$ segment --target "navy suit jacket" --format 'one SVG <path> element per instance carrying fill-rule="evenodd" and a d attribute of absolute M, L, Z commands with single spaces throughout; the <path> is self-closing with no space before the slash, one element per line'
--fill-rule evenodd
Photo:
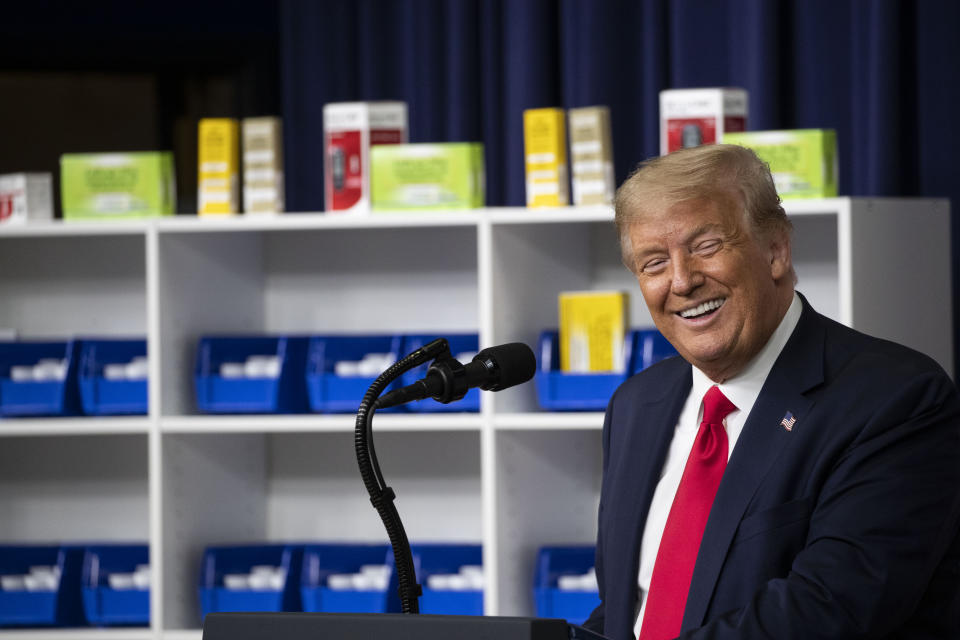
<path fill-rule="evenodd" d="M 724 474 L 704 532 L 683 617 L 681 639 L 960 638 L 960 401 L 953 383 L 934 361 L 903 346 L 863 335 L 817 314 L 804 299 L 801 320 L 773 367 L 744 426 Z M 627 379 L 610 400 L 603 430 L 603 475 L 598 522 L 597 565 L 601 604 L 584 625 L 617 640 L 632 639 L 637 605 L 638 560 L 645 520 L 683 404 L 692 385 L 691 366 L 676 356 Z M 788 411 L 797 419 L 789 431 L 780 423 Z"/>

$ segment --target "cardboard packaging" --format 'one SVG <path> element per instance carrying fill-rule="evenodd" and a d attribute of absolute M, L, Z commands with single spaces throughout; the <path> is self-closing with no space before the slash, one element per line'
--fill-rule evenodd
<path fill-rule="evenodd" d="M 725 134 L 723 140 L 727 143 L 740 145 L 753 149 L 761 159 L 769 164 L 778 194 L 784 199 L 836 197 L 838 180 L 836 134 L 834 130 L 820 129 L 764 131 Z"/>
<path fill-rule="evenodd" d="M 679 89 L 660 91 L 660 154 L 664 155 L 677 149 L 715 143 L 723 139 L 724 133 L 745 131 L 747 127 L 748 105 L 748 92 L 739 88 L 705 88 L 701 89 Z"/>
<path fill-rule="evenodd" d="M 61 156 L 61 194 L 63 219 L 103 219 L 136 218 L 174 215 L 176 210 L 175 181 L 173 154 L 169 152 L 134 152 L 126 153 L 65 154 Z"/>
<path fill-rule="evenodd" d="M 331 103 L 323 107 L 325 160 L 324 166 L 325 206 L 327 211 L 338 213 L 368 213 L 370 209 L 370 152 L 373 145 L 407 143 L 407 105 L 402 102 L 372 102 Z"/>
<path fill-rule="evenodd" d="M 204 118 L 199 121 L 198 138 L 198 214 L 202 216 L 209 215 L 231 215 L 240 213 L 239 155 L 239 122 L 234 118 Z"/>
<path fill-rule="evenodd" d="M 23 224 L 29 222 L 49 220 L 53 217 L 52 175 L 48 173 L 16 173 L 0 175 L 0 224 Z"/>
<path fill-rule="evenodd" d="M 621 291 L 586 291 L 582 292 L 562 292 L 559 297 L 559 328 L 561 372 L 624 372 L 626 365 L 624 357 L 625 337 L 628 325 L 628 293 Z"/>
<path fill-rule="evenodd" d="M 615 182 L 610 117 L 609 109 L 603 106 L 570 109 L 568 113 L 572 175 L 573 205 L 601 205 L 612 204 L 616 186 Z"/>
<path fill-rule="evenodd" d="M 280 213 L 284 211 L 284 185 L 283 162 L 282 119 L 275 117 L 244 118 L 241 123 L 243 147 L 243 200 L 245 213 L 249 215 Z"/>
<path fill-rule="evenodd" d="M 412 144 L 378 145 L 371 148 L 372 168 L 372 208 L 381 210 L 426 209 L 455 209 L 476 208 L 484 206 L 484 157 L 482 143 L 437 143 L 433 144 Z"/>
<path fill-rule="evenodd" d="M 564 110 L 558 108 L 526 109 L 523 114 L 524 128 L 526 182 L 526 199 L 528 207 L 553 207 L 569 205 L 568 176 L 566 149 L 566 134 Z"/>

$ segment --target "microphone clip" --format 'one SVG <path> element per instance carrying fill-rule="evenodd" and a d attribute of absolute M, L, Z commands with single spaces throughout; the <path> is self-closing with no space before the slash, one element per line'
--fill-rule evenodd
<path fill-rule="evenodd" d="M 432 397 L 440 403 L 447 404 L 462 399 L 469 389 L 465 365 L 451 356 L 447 349 L 446 352 L 439 355 L 429 367 L 426 375 L 427 379 L 433 377 L 438 378 L 441 384 L 442 392 Z"/>

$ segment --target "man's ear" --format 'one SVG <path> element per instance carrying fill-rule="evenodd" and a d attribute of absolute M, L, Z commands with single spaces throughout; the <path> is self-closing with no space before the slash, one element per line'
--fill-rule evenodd
<path fill-rule="evenodd" d="M 774 280 L 778 281 L 786 277 L 792 273 L 792 258 L 790 237 L 788 233 L 781 231 L 775 231 L 770 234 L 769 244 L 768 242 L 770 260 L 771 274 Z"/>

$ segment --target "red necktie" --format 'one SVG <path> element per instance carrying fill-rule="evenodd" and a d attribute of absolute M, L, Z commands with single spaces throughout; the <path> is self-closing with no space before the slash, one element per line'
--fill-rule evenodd
<path fill-rule="evenodd" d="M 709 513 L 728 459 L 728 442 L 722 419 L 737 408 L 713 385 L 703 397 L 703 419 L 688 459 L 664 529 L 653 572 L 639 640 L 667 640 L 679 636 L 685 606 L 699 548 Z"/>

